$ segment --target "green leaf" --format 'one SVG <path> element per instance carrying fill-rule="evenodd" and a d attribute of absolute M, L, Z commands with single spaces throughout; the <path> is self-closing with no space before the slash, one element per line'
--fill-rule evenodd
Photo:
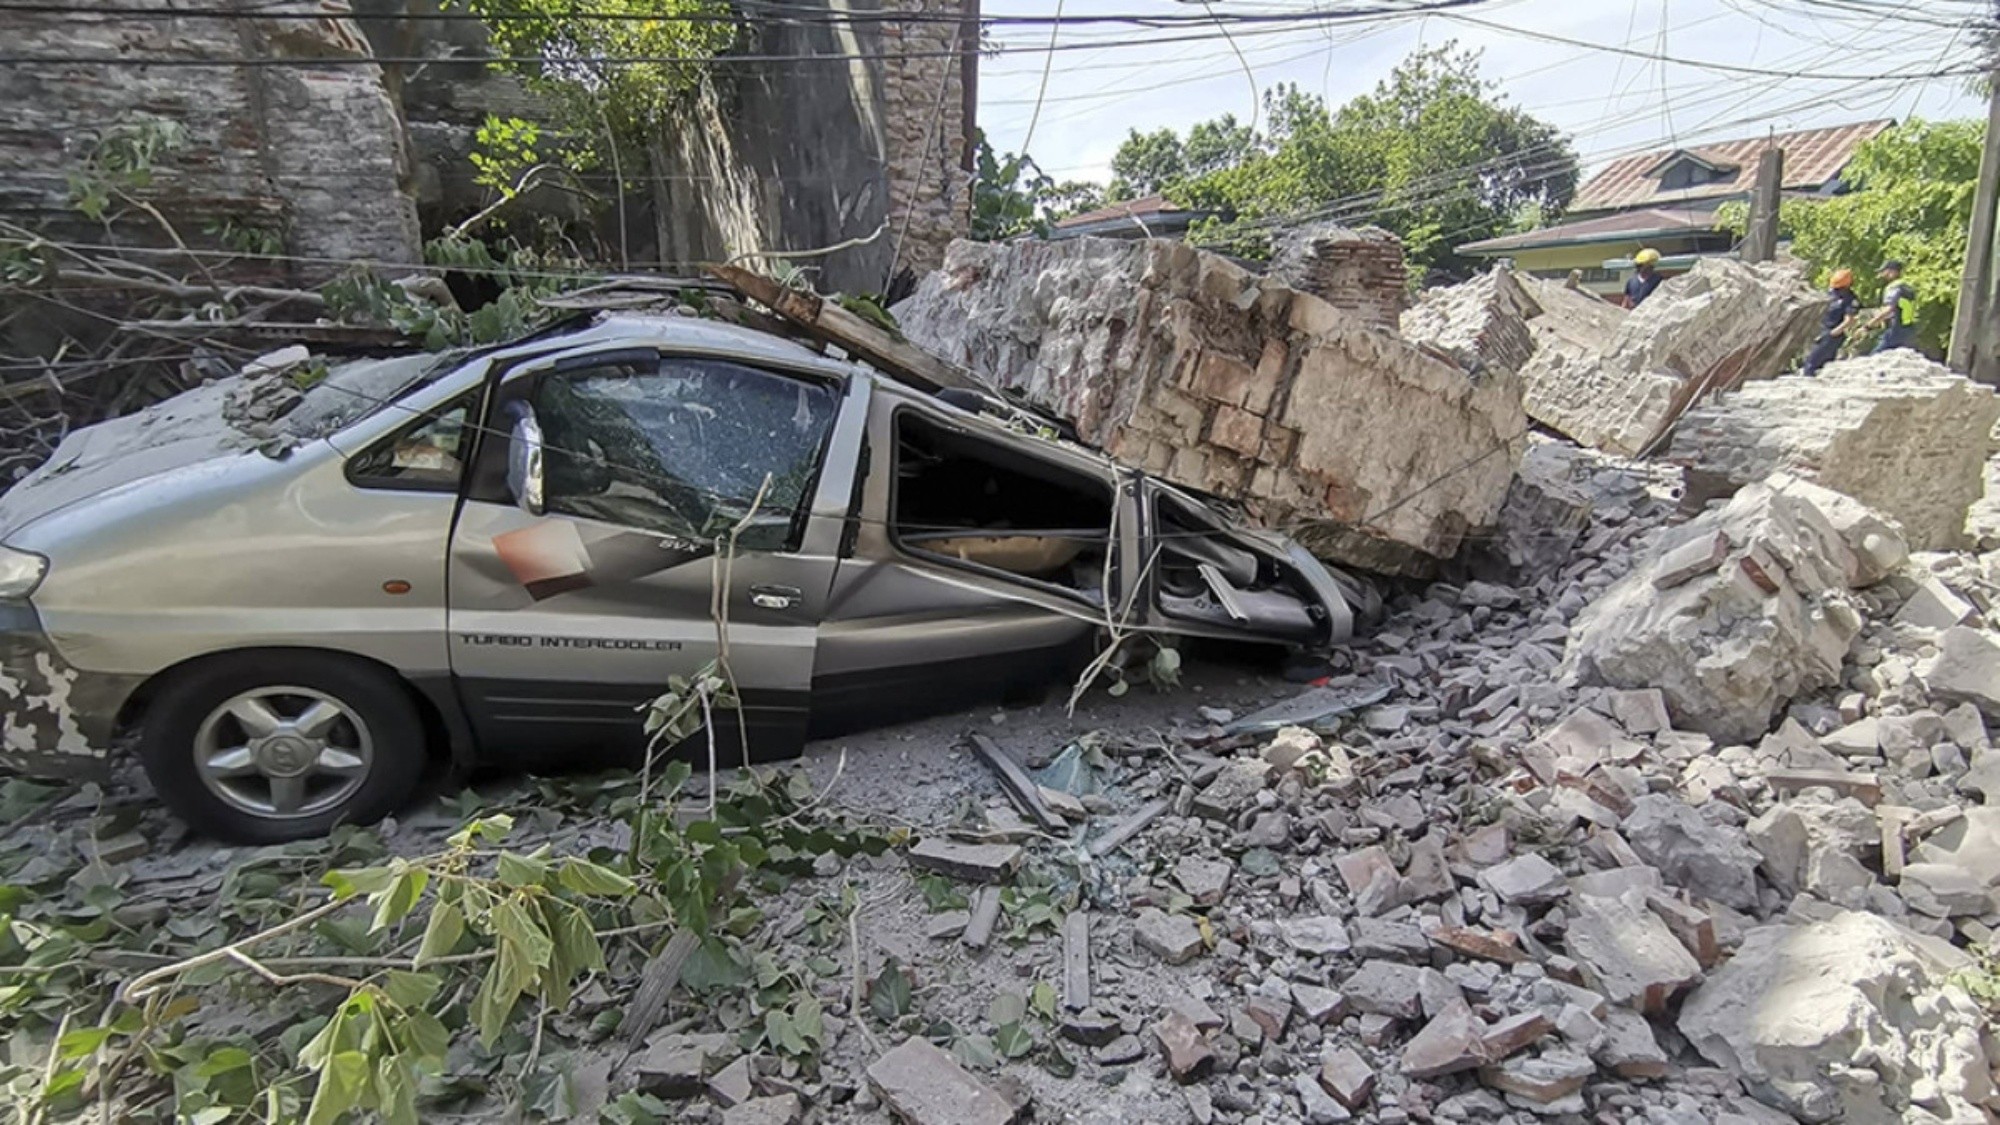
<path fill-rule="evenodd" d="M 412 1010 L 405 1013 L 401 1023 L 409 1048 L 425 1061 L 435 1064 L 442 1064 L 450 1048 L 451 1034 L 441 1021 L 426 1011 Z"/>
<path fill-rule="evenodd" d="M 420 1125 L 416 1107 L 416 1082 L 405 1061 L 393 1055 L 378 1060 L 375 1078 L 376 1104 L 384 1120 L 391 1125 Z"/>
<path fill-rule="evenodd" d="M 114 1029 L 107 1027 L 92 1027 L 69 1031 L 58 1041 L 57 1052 L 59 1060 L 68 1061 L 92 1055 L 111 1038 Z"/>
<path fill-rule="evenodd" d="M 1040 981 L 1033 986 L 1029 994 L 1029 1007 L 1046 1022 L 1053 1023 L 1057 1020 L 1057 1011 L 1058 997 L 1055 989 L 1045 981 Z"/>
<path fill-rule="evenodd" d="M 489 969 L 473 1002 L 470 1014 L 482 1045 L 491 1047 L 505 1030 L 507 1022 L 522 989 L 515 974 L 509 972 L 505 966 L 507 946 L 503 946 L 500 956 Z"/>
<path fill-rule="evenodd" d="M 547 933 L 530 915 L 519 901 L 510 897 L 499 901 L 489 914 L 489 920 L 496 934 L 516 946 L 529 963 L 538 968 L 547 966 L 553 949 L 553 941 Z"/>
<path fill-rule="evenodd" d="M 503 851 L 499 856 L 497 864 L 497 877 L 502 884 L 511 888 L 538 887 L 544 885 L 549 875 L 547 864 L 534 858 Z"/>
<path fill-rule="evenodd" d="M 388 996 L 398 1007 L 406 1009 L 423 1009 L 442 987 L 443 980 L 434 974 L 389 970 L 385 975 L 383 987 Z"/>
<path fill-rule="evenodd" d="M 869 985 L 869 1009 L 885 1023 L 892 1023 L 910 1012 L 912 1005 L 912 991 L 909 976 L 893 956 Z"/>
<path fill-rule="evenodd" d="M 1052 1043 L 1045 1052 L 1042 1061 L 1042 1067 L 1054 1077 L 1066 1079 L 1074 1076 L 1077 1070 L 1076 1062 L 1058 1047 Z"/>
<path fill-rule="evenodd" d="M 989 1007 L 989 1020 L 996 1025 L 1018 1024 L 1025 1016 L 1027 1007 L 1025 999 L 1018 993 L 1004 992 L 995 996 Z"/>
<path fill-rule="evenodd" d="M 572 907 L 552 906 L 551 926 L 560 960 L 574 973 L 585 973 L 604 970 L 605 966 L 601 946 L 594 932 L 589 917 L 581 910 Z"/>
<path fill-rule="evenodd" d="M 1007 1059 L 1019 1058 L 1033 1050 L 1036 1045 L 1034 1037 L 1021 1023 L 1007 1023 L 997 1029 L 993 1039 L 994 1044 Z"/>
<path fill-rule="evenodd" d="M 793 1008 L 791 1015 L 792 1022 L 800 1037 L 816 1049 L 824 1044 L 825 1035 L 822 1006 L 816 997 L 808 993 L 802 997 Z"/>
<path fill-rule="evenodd" d="M 952 1053 L 963 1065 L 977 1069 L 994 1069 L 999 1065 L 1000 1059 L 994 1041 L 987 1036 L 974 1034 L 961 1037 L 953 1044 Z"/>
<path fill-rule="evenodd" d="M 331 870 L 322 875 L 322 882 L 332 890 L 335 898 L 344 900 L 360 895 L 372 895 L 387 889 L 396 877 L 396 873 L 386 867 L 368 867 L 343 870 Z"/>
<path fill-rule="evenodd" d="M 320 1073 L 320 1081 L 306 1119 L 306 1125 L 332 1125 L 346 1110 L 360 1105 L 369 1092 L 371 1070 L 367 1055 L 360 1051 L 338 1051 L 330 1057 Z"/>
<path fill-rule="evenodd" d="M 582 859 L 572 858 L 565 861 L 559 873 L 560 882 L 566 888 L 579 894 L 601 897 L 619 897 L 631 894 L 636 890 L 636 884 L 628 877 L 606 867 Z"/>
<path fill-rule="evenodd" d="M 371 929 L 379 931 L 402 920 L 416 905 L 428 880 L 428 873 L 419 868 L 409 868 L 397 875 L 386 892 L 379 897 Z"/>
<path fill-rule="evenodd" d="M 211 1079 L 252 1065 L 253 1057 L 248 1051 L 240 1047 L 227 1045 L 213 1049 L 194 1066 L 194 1074 L 205 1079 Z"/>
<path fill-rule="evenodd" d="M 465 917 L 458 905 L 448 902 L 439 902 L 433 908 L 414 962 L 418 966 L 450 954 L 457 944 L 465 928 Z"/>

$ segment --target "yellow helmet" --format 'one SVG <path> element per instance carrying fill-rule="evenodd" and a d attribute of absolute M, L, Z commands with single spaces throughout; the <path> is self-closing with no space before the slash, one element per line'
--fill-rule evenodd
<path fill-rule="evenodd" d="M 1635 264 L 1642 266 L 1656 265 L 1662 257 L 1656 249 L 1646 248 L 1640 250 L 1634 257 Z"/>
<path fill-rule="evenodd" d="M 1835 289 L 1846 289 L 1851 287 L 1855 280 L 1853 270 L 1845 268 L 1834 271 L 1830 278 L 1830 286 Z"/>

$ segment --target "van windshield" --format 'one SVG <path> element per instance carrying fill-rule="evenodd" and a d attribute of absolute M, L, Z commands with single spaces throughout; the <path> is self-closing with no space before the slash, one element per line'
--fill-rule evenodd
<path fill-rule="evenodd" d="M 431 381 L 431 376 L 454 367 L 467 353 L 463 349 L 434 353 L 423 353 L 345 363 L 330 368 L 324 377 L 305 390 L 298 404 L 285 413 L 279 424 L 284 433 L 303 439 L 323 438 L 393 405 L 395 401 Z"/>

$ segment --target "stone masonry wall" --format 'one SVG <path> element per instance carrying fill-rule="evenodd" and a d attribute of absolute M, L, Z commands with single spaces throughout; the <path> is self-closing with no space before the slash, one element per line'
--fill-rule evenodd
<path fill-rule="evenodd" d="M 1377 328 L 1395 333 L 1401 315 L 1408 303 L 1407 268 L 1401 241 L 1392 233 L 1377 227 L 1350 228 L 1321 223 L 1289 231 L 1278 240 L 1270 275 L 1291 287 L 1314 295 Z"/>
<path fill-rule="evenodd" d="M 1001 383 L 1076 424 L 1083 440 L 1160 476 L 1244 502 L 1261 520 L 1286 527 L 1323 556 L 1383 573 L 1422 574 L 1456 553 L 1465 536 L 1492 523 L 1525 443 L 1519 379 L 1501 371 L 1479 378 L 1314 296 L 1249 273 L 1225 259 L 1173 241 L 1072 240 L 953 244 L 942 268 L 892 311 L 910 340 Z"/>
<path fill-rule="evenodd" d="M 960 24 L 941 21 L 882 24 L 883 93 L 890 232 L 895 255 L 894 274 L 908 270 L 914 278 L 941 266 L 949 243 L 970 233 L 971 179 L 963 169 L 968 130 L 964 112 L 965 59 Z M 882 0 L 884 10 L 916 12 L 954 12 L 962 9 L 951 0 Z M 976 50 L 970 57 L 977 67 Z"/>
<path fill-rule="evenodd" d="M 0 119 L 0 216 L 59 238 L 103 242 L 106 231 L 71 207 L 67 177 L 86 158 L 95 139 L 119 124 L 147 119 L 175 120 L 188 131 L 185 148 L 161 158 L 153 184 L 141 191 L 192 245 L 216 244 L 206 230 L 227 223 L 281 233 L 285 254 L 332 261 L 263 268 L 303 283 L 333 274 L 341 261 L 411 262 L 421 251 L 400 121 L 376 66 L 157 67 L 82 65 L 69 67 L 0 67 L 0 98 L 9 108 Z M 370 53 L 351 19 L 329 16 L 317 20 L 265 19 L 86 18 L 92 5 L 78 2 L 74 14 L 11 14 L 6 21 L 10 50 L 27 55 L 349 58 Z M 119 206 L 118 237 L 130 245 L 172 245 L 151 217 Z M 265 8 L 319 11 L 301 0 Z"/>

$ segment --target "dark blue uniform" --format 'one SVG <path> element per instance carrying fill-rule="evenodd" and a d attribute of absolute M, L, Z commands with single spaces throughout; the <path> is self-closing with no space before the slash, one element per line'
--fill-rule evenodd
<path fill-rule="evenodd" d="M 1625 282 L 1624 295 L 1629 306 L 1636 307 L 1648 297 L 1664 280 L 1662 275 L 1656 270 L 1650 273 L 1636 273 Z"/>
<path fill-rule="evenodd" d="M 1834 359 L 1846 337 L 1834 334 L 1834 330 L 1842 325 L 1857 311 L 1859 301 L 1850 289 L 1831 290 L 1827 306 L 1822 315 L 1822 333 L 1806 357 L 1802 373 L 1812 377 L 1827 363 Z"/>

